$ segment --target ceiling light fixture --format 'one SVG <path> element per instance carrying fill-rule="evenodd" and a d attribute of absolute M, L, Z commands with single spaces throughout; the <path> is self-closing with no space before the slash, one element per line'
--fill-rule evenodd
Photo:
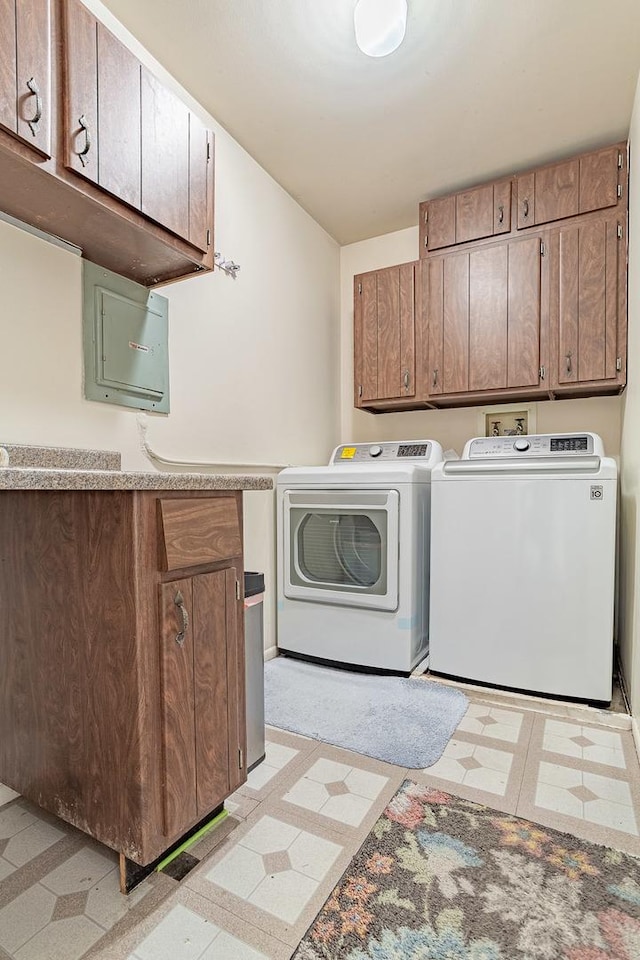
<path fill-rule="evenodd" d="M 354 11 L 354 21 L 356 42 L 361 51 L 371 57 L 383 57 L 395 51 L 400 45 L 405 37 L 407 20 L 407 0 L 357 0 Z"/>

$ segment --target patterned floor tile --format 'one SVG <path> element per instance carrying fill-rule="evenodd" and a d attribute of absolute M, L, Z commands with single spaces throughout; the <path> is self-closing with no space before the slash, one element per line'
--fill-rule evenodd
<path fill-rule="evenodd" d="M 523 713 L 489 706 L 483 704 L 471 702 L 465 715 L 459 724 L 457 730 L 475 734 L 492 739 L 513 743 L 518 743 L 524 719 Z"/>
<path fill-rule="evenodd" d="M 543 750 L 567 756 L 576 757 L 593 762 L 624 769 L 626 766 L 621 735 L 617 730 L 584 726 L 572 722 L 546 719 L 544 727 Z"/>
<path fill-rule="evenodd" d="M 463 784 L 486 792 L 504 796 L 514 755 L 508 752 L 456 739 L 452 739 L 447 746 L 441 758 L 424 772 L 434 777 L 449 781 L 453 784 Z"/>
<path fill-rule="evenodd" d="M 0 783 L 0 807 L 8 803 L 17 798 L 20 795 L 7 786 Z"/>
<path fill-rule="evenodd" d="M 63 830 L 55 828 L 50 824 L 41 820 L 37 820 L 9 839 L 2 853 L 2 858 L 17 867 L 22 866 L 32 860 L 54 844 L 65 837 Z"/>
<path fill-rule="evenodd" d="M 205 878 L 290 924 L 294 923 L 341 852 L 339 845 L 266 815 L 259 819 L 249 831 L 229 852 L 222 860 L 205 873 Z"/>
<path fill-rule="evenodd" d="M 357 843 L 298 817 L 293 805 L 287 813 L 277 803 L 269 804 L 265 801 L 216 851 L 184 880 L 186 887 L 286 942 L 294 944 L 301 935 L 346 865 Z"/>
<path fill-rule="evenodd" d="M 253 790 L 258 791 L 268 784 L 285 766 L 299 754 L 299 750 L 267 741 L 265 747 L 265 759 L 248 774 L 246 786 Z"/>
<path fill-rule="evenodd" d="M 538 784 L 534 801 L 536 806 L 625 832 L 637 836 L 638 830 L 633 808 L 631 792 L 627 782 L 542 761 L 539 765 Z"/>
<path fill-rule="evenodd" d="M 248 774 L 247 781 L 236 791 L 235 800 L 240 796 L 259 801 L 266 799 L 288 773 L 305 760 L 316 748 L 317 742 L 284 731 L 268 728 L 266 733 L 265 752 L 265 759 Z"/>
<path fill-rule="evenodd" d="M 389 780 L 385 776 L 324 758 L 320 758 L 314 762 L 301 778 L 289 788 L 282 798 L 286 802 L 323 815 L 337 821 L 356 827 L 360 825 Z"/>
<path fill-rule="evenodd" d="M 170 899 L 161 904 L 137 924 L 126 931 L 105 949 L 91 953 L 91 960 L 196 960 L 289 960 L 291 952 L 290 948 L 208 900 L 181 885 Z"/>

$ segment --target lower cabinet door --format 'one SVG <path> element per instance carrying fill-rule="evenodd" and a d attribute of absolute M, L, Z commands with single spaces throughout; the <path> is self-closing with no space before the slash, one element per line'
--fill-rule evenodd
<path fill-rule="evenodd" d="M 193 613 L 195 720 L 196 800 L 197 816 L 203 816 L 225 798 L 229 791 L 229 752 L 227 662 L 227 603 L 226 570 L 214 573 L 198 576 L 193 579 Z"/>
<path fill-rule="evenodd" d="M 236 581 L 235 568 L 162 584 L 159 589 L 160 617 L 160 645 L 164 835 L 174 838 L 224 800 L 234 788 L 230 776 L 230 770 L 239 768 L 238 747 L 231 756 L 230 743 L 241 743 L 238 716 L 238 671 L 245 668 L 237 640 Z"/>

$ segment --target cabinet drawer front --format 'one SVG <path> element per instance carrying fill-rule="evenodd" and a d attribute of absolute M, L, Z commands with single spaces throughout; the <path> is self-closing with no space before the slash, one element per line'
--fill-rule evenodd
<path fill-rule="evenodd" d="M 165 572 L 219 561 L 240 556 L 242 552 L 242 544 L 237 500 L 233 497 L 219 497 L 208 499 L 175 499 L 159 500 L 160 520 L 161 524 L 160 565 Z"/>

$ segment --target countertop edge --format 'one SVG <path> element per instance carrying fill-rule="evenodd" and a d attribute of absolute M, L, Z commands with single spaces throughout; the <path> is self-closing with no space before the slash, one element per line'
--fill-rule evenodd
<path fill-rule="evenodd" d="M 28 467 L 16 468 L 10 467 L 0 468 L 0 490 L 159 490 L 210 490 L 263 491 L 274 489 L 273 477 L 257 474 L 202 474 L 137 472 L 106 470 L 87 470 L 34 468 Z"/>

